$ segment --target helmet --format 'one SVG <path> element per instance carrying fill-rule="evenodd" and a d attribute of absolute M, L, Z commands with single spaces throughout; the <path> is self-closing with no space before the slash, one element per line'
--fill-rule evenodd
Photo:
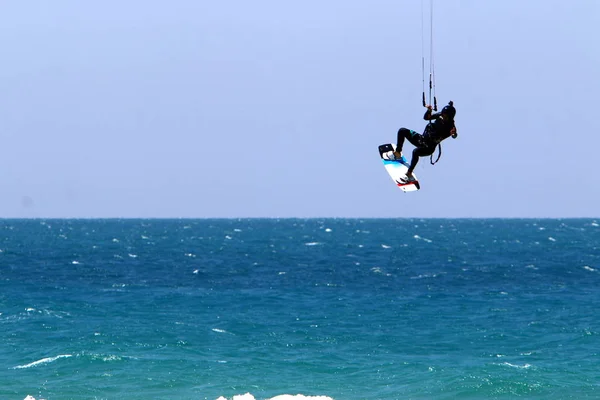
<path fill-rule="evenodd" d="M 442 109 L 441 113 L 444 114 L 449 115 L 451 119 L 455 119 L 454 118 L 456 114 L 456 110 L 453 105 L 453 102 L 451 101 Z"/>

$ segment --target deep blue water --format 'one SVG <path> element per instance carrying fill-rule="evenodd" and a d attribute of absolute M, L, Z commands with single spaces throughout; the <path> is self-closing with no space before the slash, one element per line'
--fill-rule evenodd
<path fill-rule="evenodd" d="M 214 399 L 249 393 L 259 400 L 285 394 L 329 397 L 335 399 L 600 399 L 600 220 L 502 219 L 211 219 L 207 220 L 0 220 L 0 399 L 162 399 Z"/>

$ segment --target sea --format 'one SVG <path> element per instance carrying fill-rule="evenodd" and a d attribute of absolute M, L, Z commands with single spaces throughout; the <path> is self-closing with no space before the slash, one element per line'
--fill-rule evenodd
<path fill-rule="evenodd" d="M 124 399 L 296 400 L 481 399 L 600 399 L 600 219 L 392 219 L 282 219 L 0 219 L 0 400 Z"/>

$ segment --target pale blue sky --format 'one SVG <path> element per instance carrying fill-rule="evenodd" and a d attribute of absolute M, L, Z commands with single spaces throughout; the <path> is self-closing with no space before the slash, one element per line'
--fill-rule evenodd
<path fill-rule="evenodd" d="M 0 141 L 0 217 L 600 217 L 600 135 L 595 108 L 600 92 L 600 2 L 596 0 L 436 0 L 434 4 L 437 97 L 440 105 L 454 99 L 459 138 L 444 142 L 442 159 L 434 167 L 423 157 L 416 171 L 422 183 L 422 191 L 405 194 L 395 187 L 380 162 L 376 146 L 393 141 L 400 126 L 423 131 L 421 96 L 421 1 L 310 0 L 306 1 L 140 1 L 6 1 L 0 2 Z"/>

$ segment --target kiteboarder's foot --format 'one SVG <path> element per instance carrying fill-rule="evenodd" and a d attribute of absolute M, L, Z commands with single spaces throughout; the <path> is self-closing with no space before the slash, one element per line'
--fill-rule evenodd
<path fill-rule="evenodd" d="M 406 174 L 408 181 L 415 181 L 415 178 L 412 172 L 407 172 Z"/>
<path fill-rule="evenodd" d="M 402 152 L 400 151 L 394 151 L 394 155 L 395 159 L 400 160 L 402 157 Z"/>

